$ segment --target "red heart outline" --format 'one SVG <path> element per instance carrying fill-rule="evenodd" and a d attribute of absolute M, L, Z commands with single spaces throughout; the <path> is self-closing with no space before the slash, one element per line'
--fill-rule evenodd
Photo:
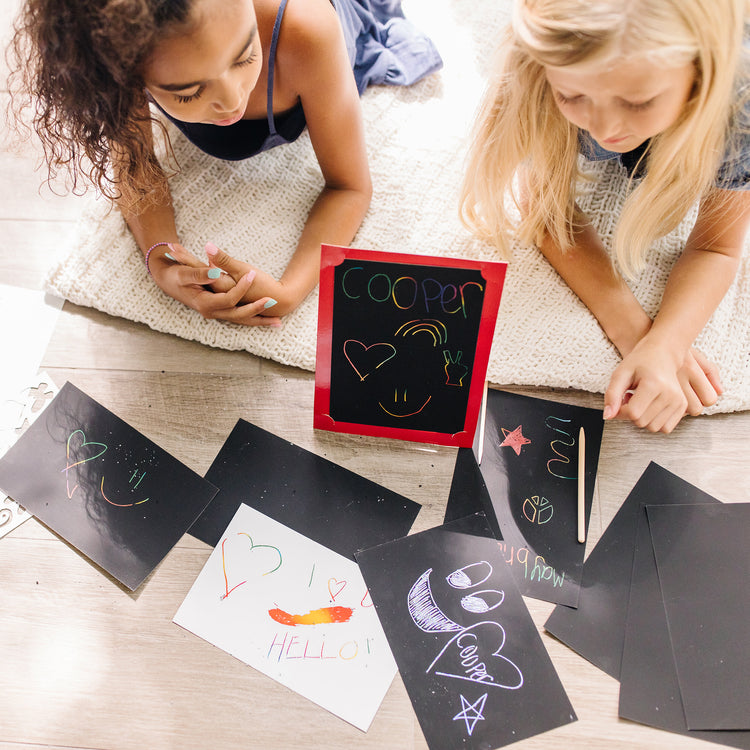
<path fill-rule="evenodd" d="M 328 591 L 331 597 L 332 601 L 335 601 L 347 585 L 347 581 L 340 581 L 335 578 L 330 578 L 327 585 L 328 587 Z M 336 593 L 334 593 L 331 587 L 332 582 L 337 588 Z"/>

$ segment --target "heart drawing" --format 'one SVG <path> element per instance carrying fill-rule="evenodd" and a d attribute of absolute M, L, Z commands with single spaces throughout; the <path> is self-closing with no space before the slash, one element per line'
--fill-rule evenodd
<path fill-rule="evenodd" d="M 328 591 L 331 597 L 332 602 L 336 600 L 346 586 L 346 581 L 339 581 L 333 577 L 328 580 Z"/>
<path fill-rule="evenodd" d="M 461 630 L 448 641 L 427 669 L 427 673 L 433 670 L 436 675 L 479 683 L 487 687 L 495 687 L 511 690 L 519 689 L 524 683 L 523 674 L 515 663 L 500 653 L 505 645 L 505 631 L 501 625 L 494 621 L 482 621 Z"/>
<path fill-rule="evenodd" d="M 357 340 L 350 339 L 344 342 L 343 350 L 346 358 L 359 377 L 362 382 L 376 370 L 396 355 L 396 348 L 391 344 L 385 342 L 372 344 L 368 346 Z"/>
<path fill-rule="evenodd" d="M 252 553 L 258 550 L 271 550 L 273 553 L 273 559 L 274 567 L 269 567 L 260 576 L 265 576 L 275 572 L 282 566 L 282 558 L 281 551 L 273 545 L 255 544 L 251 536 L 244 532 L 239 532 L 236 536 L 245 536 L 249 542 L 249 547 L 245 547 L 246 553 Z M 225 592 L 221 597 L 222 600 L 226 599 L 235 589 L 247 582 L 248 578 L 230 587 L 229 582 L 229 576 L 227 568 L 227 559 L 225 547 L 228 538 L 224 538 L 221 545 L 222 559 L 222 566 L 225 584 Z M 263 562 L 263 557 L 259 554 L 258 563 Z M 271 565 L 270 561 L 261 567 Z M 263 555 L 268 554 L 263 551 Z"/>
<path fill-rule="evenodd" d="M 71 490 L 68 473 L 70 469 L 96 459 L 105 453 L 107 449 L 107 445 L 102 443 L 87 440 L 83 429 L 77 429 L 69 435 L 66 446 L 66 457 L 67 461 L 65 469 L 60 470 L 66 474 L 66 481 L 67 495 L 69 500 L 78 487 L 78 482 Z M 88 449 L 90 454 L 78 460 L 71 460 L 71 454 L 81 455 L 84 449 Z M 81 440 L 77 447 L 74 446 L 79 438 Z"/>

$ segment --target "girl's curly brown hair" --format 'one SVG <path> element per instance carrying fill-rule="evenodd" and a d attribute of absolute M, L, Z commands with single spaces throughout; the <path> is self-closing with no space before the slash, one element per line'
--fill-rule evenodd
<path fill-rule="evenodd" d="M 11 98 L 10 113 L 20 131 L 31 126 L 41 140 L 51 181 L 62 171 L 69 175 L 73 192 L 82 192 L 80 179 L 83 175 L 108 198 L 125 202 L 132 208 L 164 183 L 162 170 L 154 154 L 151 142 L 144 134 L 155 120 L 150 115 L 141 69 L 158 35 L 187 22 L 192 0 L 27 0 L 14 24 L 14 34 L 7 52 Z M 117 175 L 113 169 L 114 153 L 117 157 Z"/>

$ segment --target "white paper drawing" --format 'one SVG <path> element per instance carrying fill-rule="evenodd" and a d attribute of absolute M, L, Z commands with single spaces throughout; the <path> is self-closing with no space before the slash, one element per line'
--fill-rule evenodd
<path fill-rule="evenodd" d="M 174 622 L 290 688 L 366 732 L 396 673 L 396 665 L 357 564 L 242 504 L 174 617 Z"/>

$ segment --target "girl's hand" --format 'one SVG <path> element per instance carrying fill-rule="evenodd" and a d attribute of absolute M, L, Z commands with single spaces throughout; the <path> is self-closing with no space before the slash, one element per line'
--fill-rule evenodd
<path fill-rule="evenodd" d="M 165 257 L 178 263 L 185 266 L 198 269 L 211 269 L 213 266 L 200 260 L 178 243 L 170 243 L 171 247 L 169 252 L 165 253 Z M 225 272 L 221 273 L 221 269 L 215 269 L 210 275 L 212 279 L 210 283 L 210 288 L 215 292 L 227 292 L 235 286 L 236 282 L 244 273 L 239 275 L 236 281 Z M 245 273 L 251 272 L 252 268 L 248 266 Z M 220 273 L 217 277 L 217 271 Z"/>
<path fill-rule="evenodd" d="M 172 260 L 163 253 L 151 258 L 149 264 L 152 276 L 157 285 L 168 295 L 197 311 L 206 319 L 217 319 L 252 326 L 279 326 L 281 322 L 278 317 L 261 316 L 270 300 L 266 296 L 249 303 L 243 305 L 243 298 L 250 295 L 250 289 L 255 277 L 255 272 L 251 271 L 241 276 L 236 282 L 228 277 L 219 276 L 218 271 L 199 261 L 178 244 L 173 243 Z"/>
<path fill-rule="evenodd" d="M 681 362 L 666 348 L 648 340 L 646 335 L 623 360 L 614 372 L 605 396 L 604 418 L 628 419 L 652 432 L 671 432 L 686 413 L 693 415 L 700 414 L 703 408 L 714 403 L 722 391 L 717 368 L 695 349 L 691 349 Z"/>
<path fill-rule="evenodd" d="M 688 353 L 682 367 L 678 373 L 679 378 L 688 401 L 687 413 L 692 416 L 696 416 L 702 413 L 704 407 L 713 405 L 724 391 L 719 374 L 718 367 L 704 356 L 699 350 L 692 348 Z"/>
<path fill-rule="evenodd" d="M 243 301 L 248 302 L 254 301 L 260 298 L 267 300 L 269 313 L 278 316 L 282 316 L 295 309 L 304 299 L 308 295 L 306 290 L 295 291 L 282 281 L 278 281 L 268 274 L 256 269 L 256 281 L 251 289 L 243 296 Z M 237 281 L 254 268 L 249 264 L 234 258 L 211 243 L 207 243 L 205 250 L 211 266 L 227 273 L 226 279 Z"/>

